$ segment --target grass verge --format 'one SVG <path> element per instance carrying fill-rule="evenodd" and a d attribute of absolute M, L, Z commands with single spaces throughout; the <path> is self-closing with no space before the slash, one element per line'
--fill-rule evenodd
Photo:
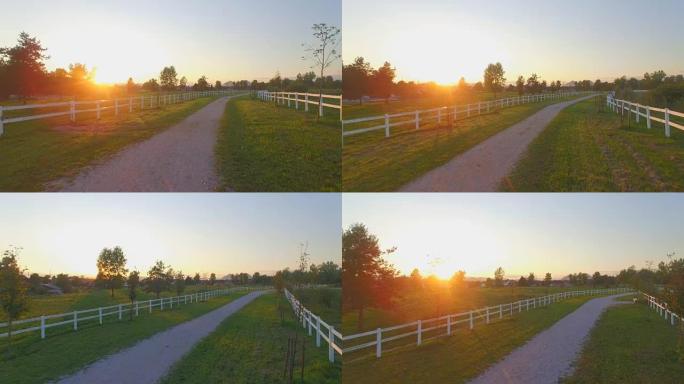
<path fill-rule="evenodd" d="M 2 340 L 4 344 L 0 347 L 0 375 L 2 382 L 15 384 L 46 382 L 77 371 L 83 367 L 105 356 L 136 343 L 168 328 L 207 313 L 236 299 L 245 293 L 234 293 L 202 303 L 184 305 L 177 309 L 155 312 L 150 315 L 143 313 L 133 320 L 117 321 L 111 317 L 107 318 L 103 326 L 99 326 L 96 319 L 79 325 L 79 331 L 73 331 L 67 326 L 49 330 L 46 339 L 40 339 L 40 334 L 34 332 L 22 337 L 14 337 L 10 354 L 7 350 L 6 338 Z"/>
<path fill-rule="evenodd" d="M 653 122 L 652 130 L 647 129 L 643 118 L 639 125 L 633 121 L 622 123 L 618 115 L 605 109 L 600 110 L 594 100 L 588 100 L 565 109 L 554 120 L 532 143 L 507 180 L 500 186 L 503 191 L 566 192 L 578 191 L 585 192 L 612 191 L 684 191 L 684 133 L 673 128 L 671 138 L 665 138 L 663 124 Z"/>
<path fill-rule="evenodd" d="M 661 318 L 645 304 L 642 302 L 636 305 L 628 304 L 610 308 L 602 315 L 584 347 L 573 374 L 561 381 L 565 384 L 596 383 L 681 383 L 684 376 L 684 365 L 677 351 L 677 329 Z"/>
<path fill-rule="evenodd" d="M 345 138 L 342 159 L 342 187 L 344 191 L 395 191 L 406 183 L 443 164 L 499 132 L 530 116 L 545 107 L 559 101 L 527 104 L 499 110 L 492 113 L 464 120 L 458 120 L 452 128 L 442 127 L 427 127 L 418 131 L 412 129 L 401 131 L 389 138 L 384 138 L 384 132 L 375 132 Z"/>
<path fill-rule="evenodd" d="M 148 138 L 177 123 L 211 102 L 216 98 L 203 98 L 184 103 L 166 106 L 160 109 L 154 109 L 132 113 L 123 113 L 117 118 L 105 113 L 100 121 L 87 114 L 79 115 L 77 124 L 71 124 L 66 117 L 9 124 L 5 125 L 5 133 L 0 140 L 0 191 L 22 192 L 27 191 L 39 191 L 49 188 L 49 183 L 63 177 L 73 176 L 82 168 L 91 164 L 95 161 L 114 154 L 126 146 Z"/>
<path fill-rule="evenodd" d="M 283 376 L 288 336 L 298 333 L 299 341 L 304 337 L 306 341 L 304 371 L 304 381 L 300 379 L 301 350 L 296 355 L 295 383 L 339 383 L 341 366 L 339 362 L 332 364 L 327 359 L 327 346 L 315 347 L 315 337 L 304 336 L 301 326 L 294 318 L 289 306 L 281 295 L 273 293 L 258 298 L 240 311 L 227 319 L 208 337 L 198 344 L 183 360 L 173 367 L 169 375 L 162 380 L 163 384 L 183 383 L 285 383 Z M 285 321 L 281 324 L 277 308 L 279 299 L 281 305 L 285 305 Z"/>
<path fill-rule="evenodd" d="M 343 383 L 430 383 L 439 382 L 460 383 L 476 377 L 489 367 L 526 342 L 539 332 L 549 327 L 576 309 L 591 298 L 584 297 L 570 299 L 544 307 L 517 314 L 494 322 L 488 325 L 479 324 L 471 331 L 463 324 L 453 331 L 452 336 L 433 340 L 418 347 L 412 346 L 400 348 L 384 353 L 380 360 L 371 355 L 374 350 L 366 349 L 366 356 L 358 356 L 356 360 L 350 361 L 353 356 L 345 357 Z"/>
<path fill-rule="evenodd" d="M 341 138 L 338 123 L 335 116 L 324 117 L 321 121 L 316 121 L 315 114 L 276 106 L 270 103 L 247 98 L 239 98 L 229 101 L 223 120 L 216 151 L 218 169 L 224 189 L 239 191 L 261 191 L 316 192 L 340 190 L 341 165 Z"/>

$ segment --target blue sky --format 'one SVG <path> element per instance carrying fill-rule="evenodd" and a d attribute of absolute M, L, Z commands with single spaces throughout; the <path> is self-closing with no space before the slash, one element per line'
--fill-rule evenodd
<path fill-rule="evenodd" d="M 341 212 L 341 198 L 338 194 L 68 194 L 45 193 L 41 194 L 3 194 L 0 199 L 0 210 L 3 218 L 0 222 L 0 251 L 12 245 L 24 247 L 19 262 L 31 272 L 48 273 L 65 273 L 90 276 L 96 275 L 96 258 L 101 248 L 121 245 L 127 256 L 129 266 L 146 272 L 156 259 L 161 259 L 187 274 L 215 272 L 219 275 L 238 272 L 271 272 L 287 267 L 294 268 L 298 265 L 299 243 L 308 241 L 312 262 L 319 263 L 331 260 L 341 263 L 340 236 Z"/>
<path fill-rule="evenodd" d="M 550 271 L 556 279 L 574 272 L 596 272 L 611 273 L 630 266 L 645 267 L 647 261 L 665 261 L 667 253 L 676 252 L 679 257 L 684 256 L 684 229 L 681 224 L 684 216 L 684 197 L 678 194 L 411 194 L 345 194 L 343 198 L 343 228 L 359 221 L 366 224 L 371 232 L 378 236 L 384 249 L 397 245 L 397 252 L 388 259 L 406 274 L 416 267 L 426 273 L 433 273 L 446 278 L 459 269 L 464 269 L 469 276 L 491 276 L 498 266 L 502 266 L 509 277 L 533 272 L 538 276 Z"/>
<path fill-rule="evenodd" d="M 70 63 L 81 62 L 98 69 L 97 80 L 103 82 L 124 82 L 131 75 L 138 82 L 157 76 L 164 65 L 175 65 L 178 72 L 192 81 L 206 74 L 212 82 L 245 79 L 268 79 L 279 70 L 285 77 L 310 70 L 310 63 L 301 59 L 304 53 L 301 44 L 311 42 L 311 27 L 315 22 L 341 26 L 341 0 L 222 0 L 208 0 L 186 1 L 173 0 L 133 1 L 129 0 L 105 1 L 61 0 L 46 1 L 27 0 L 3 3 L 0 27 L 0 47 L 13 45 L 19 33 L 24 31 L 39 38 L 49 50 L 48 68 L 65 67 Z M 330 74 L 341 73 L 340 64 L 330 70 Z"/>
<path fill-rule="evenodd" d="M 453 83 L 463 76 L 470 82 L 480 81 L 487 63 L 501 61 L 510 80 L 535 72 L 546 80 L 611 79 L 622 75 L 641 76 L 644 72 L 660 69 L 672 74 L 684 74 L 683 30 L 681 18 L 684 13 L 684 2 L 680 0 L 623 0 L 618 2 L 602 0 L 492 0 L 485 2 L 474 0 L 373 0 L 344 0 L 343 7 L 344 62 L 348 63 L 358 56 L 364 56 L 376 67 L 386 60 L 397 66 L 399 79 Z"/>

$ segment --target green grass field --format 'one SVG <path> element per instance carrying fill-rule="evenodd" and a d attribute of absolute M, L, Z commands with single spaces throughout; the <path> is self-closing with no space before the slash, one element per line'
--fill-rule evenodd
<path fill-rule="evenodd" d="M 622 124 L 619 116 L 607 110 L 599 111 L 594 100 L 589 100 L 570 107 L 560 113 L 550 125 L 530 146 L 511 174 L 509 179 L 502 184 L 501 189 L 506 191 L 535 192 L 556 191 L 560 192 L 625 191 L 684 191 L 684 133 L 673 128 L 671 138 L 665 138 L 663 124 L 654 122 L 651 130 L 647 129 L 643 118 L 638 126 L 633 119 L 628 126 L 626 121 Z"/>
<path fill-rule="evenodd" d="M 341 366 L 339 362 L 332 364 L 328 362 L 328 350 L 324 343 L 317 349 L 314 337 L 304 336 L 301 324 L 294 319 L 291 309 L 283 296 L 273 293 L 260 297 L 240 311 L 227 319 L 209 336 L 201 342 L 180 362 L 176 365 L 162 382 L 166 384 L 177 383 L 282 383 L 286 381 L 283 377 L 288 336 L 298 335 L 300 341 L 304 337 L 306 341 L 304 371 L 304 380 L 300 380 L 301 348 L 295 357 L 297 362 L 294 377 L 296 383 L 339 383 Z M 277 307 L 279 299 L 285 307 L 285 322 L 281 324 Z"/>
<path fill-rule="evenodd" d="M 172 310 L 156 311 L 150 315 L 141 310 L 141 315 L 131 321 L 126 318 L 121 322 L 110 316 L 105 319 L 104 325 L 100 326 L 96 319 L 79 325 L 79 331 L 74 331 L 68 326 L 49 329 L 46 338 L 41 340 L 39 332 L 28 333 L 12 339 L 11 354 L 7 348 L 7 338 L 0 339 L 0 374 L 3 383 L 28 383 L 45 382 L 76 371 L 89 364 L 107 355 L 134 344 L 168 328 L 218 308 L 245 294 L 241 292 L 215 298 L 206 302 L 189 304 Z"/>
<path fill-rule="evenodd" d="M 401 347 L 385 352 L 380 359 L 375 359 L 373 347 L 344 358 L 342 383 L 420 383 L 435 382 L 462 383 L 477 376 L 490 366 L 533 337 L 582 305 L 590 297 L 579 297 L 570 299 L 544 307 L 517 314 L 512 317 L 506 317 L 502 320 L 496 320 L 488 325 L 476 325 L 473 331 L 462 325 L 455 329 L 450 337 L 441 338 L 426 342 L 418 348 L 414 345 Z"/>
<path fill-rule="evenodd" d="M 527 104 L 499 110 L 492 113 L 457 121 L 452 128 L 427 126 L 418 131 L 411 128 L 393 128 L 397 133 L 388 138 L 384 138 L 384 132 L 374 132 L 345 138 L 342 157 L 342 187 L 344 191 L 354 192 L 369 191 L 379 192 L 396 190 L 408 182 L 445 163 L 488 138 L 535 113 L 541 109 L 558 101 Z"/>
<path fill-rule="evenodd" d="M 219 172 L 224 189 L 238 191 L 268 191 L 308 192 L 340 191 L 340 148 L 341 142 L 337 114 L 328 110 L 328 115 L 317 123 L 315 112 L 307 113 L 250 98 L 240 98 L 229 101 L 220 132 L 216 151 Z"/>
<path fill-rule="evenodd" d="M 677 329 L 659 316 L 642 301 L 638 305 L 628 304 L 610 308 L 604 313 L 591 333 L 589 338 L 576 365 L 576 372 L 561 382 L 566 384 L 595 383 L 681 383 L 684 376 L 684 361 L 677 351 Z"/>
<path fill-rule="evenodd" d="M 341 302 L 342 288 L 302 288 L 300 289 L 293 289 L 291 292 L 305 307 L 320 317 L 329 324 L 338 328 L 341 323 Z"/>
<path fill-rule="evenodd" d="M 103 112 L 102 119 L 97 123 L 94 113 L 78 115 L 76 124 L 71 124 L 66 117 L 7 124 L 3 135 L 0 139 L 0 191 L 41 191 L 50 188 L 50 182 L 63 177 L 73 176 L 81 169 L 104 157 L 114 154 L 129 144 L 146 139 L 177 123 L 214 100 L 216 98 L 203 98 L 161 108 L 131 113 L 122 113 L 116 119 L 110 111 Z"/>

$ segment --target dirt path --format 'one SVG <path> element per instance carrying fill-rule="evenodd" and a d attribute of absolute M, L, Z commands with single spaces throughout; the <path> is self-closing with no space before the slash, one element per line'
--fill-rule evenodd
<path fill-rule="evenodd" d="M 209 335 L 224 320 L 266 292 L 258 291 L 245 295 L 218 309 L 159 333 L 130 347 L 98 361 L 71 376 L 62 379 L 57 383 L 62 384 L 92 383 L 107 384 L 111 383 L 134 384 L 155 383 L 166 374 L 170 367 L 187 353 L 203 338 Z"/>
<path fill-rule="evenodd" d="M 197 192 L 214 191 L 218 188 L 219 180 L 215 167 L 214 150 L 221 117 L 225 110 L 225 106 L 229 97 L 223 97 L 211 103 L 182 121 L 145 141 L 130 145 L 102 163 L 87 168 L 72 179 L 62 179 L 54 182 L 54 189 L 64 192 Z"/>
<path fill-rule="evenodd" d="M 512 352 L 500 362 L 491 367 L 469 384 L 478 384 L 501 383 L 512 384 L 517 383 L 554 384 L 558 383 L 559 379 L 571 373 L 573 361 L 577 358 L 583 344 L 589 333 L 601 315 L 608 307 L 620 304 L 614 298 L 630 294 L 621 294 L 598 298 L 588 301 L 579 308 L 559 321 L 547 330 L 541 332 L 526 344 Z"/>
<path fill-rule="evenodd" d="M 445 164 L 432 170 L 403 186 L 399 191 L 406 192 L 489 192 L 496 191 L 504 177 L 508 175 L 528 146 L 564 108 L 594 96 L 588 96 L 579 99 L 559 103 L 548 106 L 524 120 L 502 131 L 467 151 L 457 156 Z"/>

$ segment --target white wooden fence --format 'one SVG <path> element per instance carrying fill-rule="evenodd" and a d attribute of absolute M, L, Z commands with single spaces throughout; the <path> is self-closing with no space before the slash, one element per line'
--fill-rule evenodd
<path fill-rule="evenodd" d="M 31 104 L 12 106 L 0 106 L 0 137 L 4 132 L 5 124 L 69 115 L 71 122 L 76 122 L 76 115 L 84 113 L 95 113 L 98 120 L 101 118 L 101 114 L 106 111 L 112 111 L 114 116 L 118 116 L 120 113 L 138 111 L 198 99 L 198 98 L 237 94 L 240 91 L 228 90 L 220 91 L 204 91 L 161 94 L 143 95 L 135 97 L 108 99 L 108 100 L 74 101 L 57 102 L 53 103 Z M 8 117 L 7 111 L 41 110 L 36 114 Z"/>
<path fill-rule="evenodd" d="M 342 348 L 336 343 L 336 338 L 340 340 L 344 337 L 339 332 L 334 329 L 334 326 L 328 324 L 319 317 L 306 308 L 286 289 L 284 289 L 285 296 L 291 305 L 296 317 L 301 321 L 303 328 L 308 331 L 310 337 L 315 331 L 316 342 L 316 346 L 320 347 L 321 343 L 321 339 L 328 343 L 328 357 L 330 362 L 334 362 L 335 358 L 335 353 L 342 355 Z"/>
<path fill-rule="evenodd" d="M 299 110 L 301 105 L 305 112 L 308 112 L 310 104 L 318 106 L 318 112 L 320 117 L 324 116 L 324 107 L 335 109 L 339 111 L 339 119 L 342 120 L 342 96 L 325 94 L 321 95 L 313 93 L 285 92 L 272 92 L 264 90 L 260 91 L 257 91 L 256 95 L 259 100 L 273 102 L 279 105 L 285 105 L 288 107 L 293 107 L 297 110 Z"/>
<path fill-rule="evenodd" d="M 665 137 L 671 137 L 671 126 L 684 131 L 684 125 L 671 121 L 671 117 L 674 116 L 684 118 L 684 113 L 670 110 L 666 108 L 658 108 L 649 106 L 645 106 L 640 104 L 631 102 L 624 100 L 614 99 L 610 94 L 607 98 L 607 106 L 613 111 L 624 116 L 627 112 L 627 119 L 630 120 L 633 115 L 637 124 L 642 116 L 645 119 L 648 130 L 652 128 L 652 122 L 655 121 L 663 124 L 665 129 Z M 662 118 L 654 115 L 655 114 L 661 114 Z"/>
<path fill-rule="evenodd" d="M 649 307 L 654 310 L 667 321 L 668 320 L 673 327 L 678 324 L 682 325 L 684 322 L 684 318 L 669 309 L 667 302 L 659 302 L 658 299 L 643 292 L 641 292 L 648 302 Z"/>
<path fill-rule="evenodd" d="M 559 92 L 533 95 L 529 95 L 486 101 L 482 101 L 465 105 L 447 106 L 429 109 L 351 119 L 342 121 L 342 137 L 362 134 L 381 130 L 385 131 L 385 137 L 391 137 L 391 127 L 411 125 L 415 126 L 415 130 L 419 130 L 422 124 L 432 123 L 441 124 L 451 119 L 456 120 L 478 116 L 499 109 L 525 104 L 572 97 L 592 92 Z M 345 129 L 350 126 L 361 125 L 376 124 L 378 121 L 380 124 L 349 130 Z"/>
<path fill-rule="evenodd" d="M 384 343 L 409 337 L 416 337 L 415 342 L 419 347 L 424 341 L 436 338 L 450 336 L 454 330 L 462 324 L 472 330 L 479 321 L 488 324 L 493 320 L 501 318 L 540 307 L 569 298 L 590 295 L 604 295 L 631 292 L 631 289 L 623 288 L 613 288 L 611 289 L 600 289 L 562 292 L 544 296 L 520 300 L 512 303 L 495 305 L 460 313 L 424 320 L 420 320 L 408 323 L 356 334 L 341 337 L 344 344 L 353 340 L 355 344 L 343 347 L 342 352 L 347 353 L 368 348 L 375 348 L 376 359 L 381 357 Z M 429 331 L 433 336 L 425 338 Z M 396 333 L 404 330 L 409 330 L 403 333 Z M 443 333 L 438 333 L 443 329 Z"/>
<path fill-rule="evenodd" d="M 63 326 L 71 326 L 75 332 L 84 322 L 92 322 L 97 321 L 101 325 L 109 316 L 121 321 L 125 316 L 130 316 L 131 311 L 136 317 L 143 313 L 151 314 L 154 309 L 163 310 L 178 307 L 182 305 L 206 301 L 212 298 L 229 294 L 238 291 L 251 289 L 242 287 L 194 293 L 180 296 L 170 297 L 125 303 L 110 306 L 73 311 L 67 313 L 53 314 L 13 321 L 11 334 L 15 335 L 29 332 L 40 331 L 41 338 L 45 338 L 47 329 Z M 7 337 L 9 333 L 9 323 L 0 323 L 0 338 Z"/>

